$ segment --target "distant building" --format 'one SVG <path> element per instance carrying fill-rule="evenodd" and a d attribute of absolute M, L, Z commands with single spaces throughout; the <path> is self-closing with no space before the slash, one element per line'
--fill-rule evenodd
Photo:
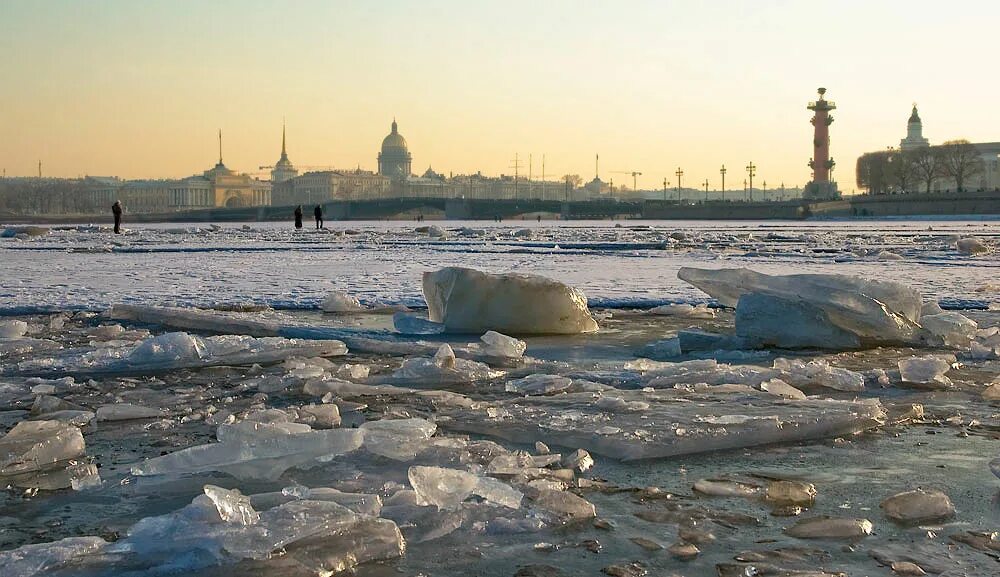
<path fill-rule="evenodd" d="M 338 200 L 355 200 L 390 197 L 391 179 L 387 176 L 357 169 L 358 170 L 308 172 L 273 185 L 272 196 L 272 204 L 276 206 L 313 205 Z"/>
<path fill-rule="evenodd" d="M 916 104 L 914 104 L 909 118 L 907 124 L 907 136 L 900 141 L 900 149 L 904 151 L 928 147 L 929 143 L 928 139 L 923 137 L 922 132 L 922 122 L 919 116 Z"/>
<path fill-rule="evenodd" d="M 397 122 L 393 120 L 390 134 L 385 137 L 382 143 L 381 150 L 377 157 L 378 163 L 378 173 L 391 178 L 405 178 L 411 175 L 412 156 L 409 151 L 406 140 L 398 131 Z"/>
<path fill-rule="evenodd" d="M 282 146 L 280 158 L 271 171 L 271 180 L 273 184 L 281 183 L 299 175 L 298 171 L 292 164 L 288 158 L 286 148 L 285 128 L 283 125 L 282 136 Z"/>

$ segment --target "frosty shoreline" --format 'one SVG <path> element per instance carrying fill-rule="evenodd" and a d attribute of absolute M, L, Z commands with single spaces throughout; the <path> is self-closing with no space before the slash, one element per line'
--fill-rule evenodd
<path fill-rule="evenodd" d="M 49 270 L 49 282 L 26 275 L 4 278 L 0 298 L 9 314 L 33 303 L 58 311 L 0 317 L 0 477 L 8 487 L 0 503 L 0 573 L 6 576 L 162 574 L 227 575 L 407 574 L 462 575 L 682 575 L 992 574 L 1000 541 L 996 536 L 1000 444 L 1000 312 L 986 309 L 998 299 L 996 234 L 991 225 L 961 223 L 943 231 L 779 230 L 748 238 L 741 226 L 674 229 L 634 226 L 449 229 L 455 244 L 401 227 L 307 236 L 315 249 L 236 250 L 243 243 L 285 244 L 295 238 L 281 229 L 144 231 L 124 240 L 127 251 L 100 250 L 107 236 L 86 228 L 0 242 L 0 254 L 31 273 Z M 413 275 L 455 262 L 521 272 L 548 267 L 556 280 L 579 279 L 592 308 L 575 291 L 514 277 L 498 280 L 430 275 L 422 288 Z M 857 274 L 906 283 L 912 290 L 840 280 L 685 272 L 716 300 L 674 278 L 680 265 L 710 269 L 746 266 L 763 273 Z M 484 330 L 543 289 L 547 303 L 512 326 L 529 333 L 535 321 L 545 334 L 515 338 Z M 989 252 L 964 255 L 955 239 L 973 235 Z M 515 296 L 508 302 L 476 297 L 493 289 Z M 428 291 L 435 296 L 428 321 L 418 307 Z M 945 297 L 964 314 L 941 311 L 935 303 Z M 710 302 L 733 308 L 652 304 Z M 795 302 L 796 326 L 781 326 Z M 522 294 L 489 283 L 519 283 Z M 163 298 L 198 287 L 180 302 Z M 173 244 L 182 250 L 142 251 Z"/>

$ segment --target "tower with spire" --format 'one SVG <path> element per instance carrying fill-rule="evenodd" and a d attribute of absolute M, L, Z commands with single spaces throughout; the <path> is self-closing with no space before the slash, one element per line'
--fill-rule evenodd
<path fill-rule="evenodd" d="M 282 133 L 282 143 L 280 159 L 275 164 L 271 172 L 271 178 L 273 184 L 284 182 L 298 176 L 298 171 L 288 159 L 286 147 L 286 130 L 283 122 Z"/>
<path fill-rule="evenodd" d="M 900 149 L 904 151 L 928 147 L 929 143 L 928 139 L 924 138 L 922 134 L 922 122 L 919 116 L 916 103 L 913 103 L 912 111 L 907 123 L 907 136 L 900 141 Z"/>

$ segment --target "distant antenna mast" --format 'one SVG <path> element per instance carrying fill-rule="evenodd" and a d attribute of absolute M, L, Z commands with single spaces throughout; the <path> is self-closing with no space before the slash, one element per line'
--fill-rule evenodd
<path fill-rule="evenodd" d="M 221 127 L 218 132 L 219 148 L 219 164 L 221 165 L 223 164 L 222 143 L 222 134 Z"/>
<path fill-rule="evenodd" d="M 595 180 L 599 180 L 599 154 L 595 154 Z"/>
<path fill-rule="evenodd" d="M 513 161 L 514 164 L 509 167 L 513 168 L 515 172 L 514 179 L 514 199 L 516 200 L 518 196 L 518 181 L 520 164 L 519 159 L 518 153 L 515 153 L 515 158 Z"/>

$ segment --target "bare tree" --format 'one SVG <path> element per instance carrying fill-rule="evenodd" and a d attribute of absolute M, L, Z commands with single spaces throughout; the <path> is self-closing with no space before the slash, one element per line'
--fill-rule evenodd
<path fill-rule="evenodd" d="M 946 142 L 939 147 L 940 151 L 941 173 L 954 180 L 958 192 L 962 192 L 966 180 L 982 172 L 984 167 L 982 160 L 976 148 L 967 140 L 955 140 Z"/>
<path fill-rule="evenodd" d="M 877 152 L 873 153 L 867 153 L 858 158 L 856 169 L 857 182 L 857 186 L 868 190 L 869 194 L 883 194 L 888 192 L 889 184 L 887 176 L 888 153 L 884 152 Z"/>
<path fill-rule="evenodd" d="M 917 180 L 917 176 L 915 166 L 915 155 L 913 151 L 897 151 L 893 150 L 888 156 L 887 161 L 887 173 L 891 184 L 899 189 L 903 193 L 907 193 Z"/>
<path fill-rule="evenodd" d="M 938 147 L 926 147 L 912 151 L 913 156 L 912 159 L 915 176 L 919 182 L 925 184 L 927 193 L 930 193 L 934 181 L 941 175 L 942 167 L 941 154 Z"/>
<path fill-rule="evenodd" d="M 583 180 L 578 174 L 568 174 L 563 176 L 562 180 L 569 183 L 573 188 L 577 188 L 582 184 Z"/>

